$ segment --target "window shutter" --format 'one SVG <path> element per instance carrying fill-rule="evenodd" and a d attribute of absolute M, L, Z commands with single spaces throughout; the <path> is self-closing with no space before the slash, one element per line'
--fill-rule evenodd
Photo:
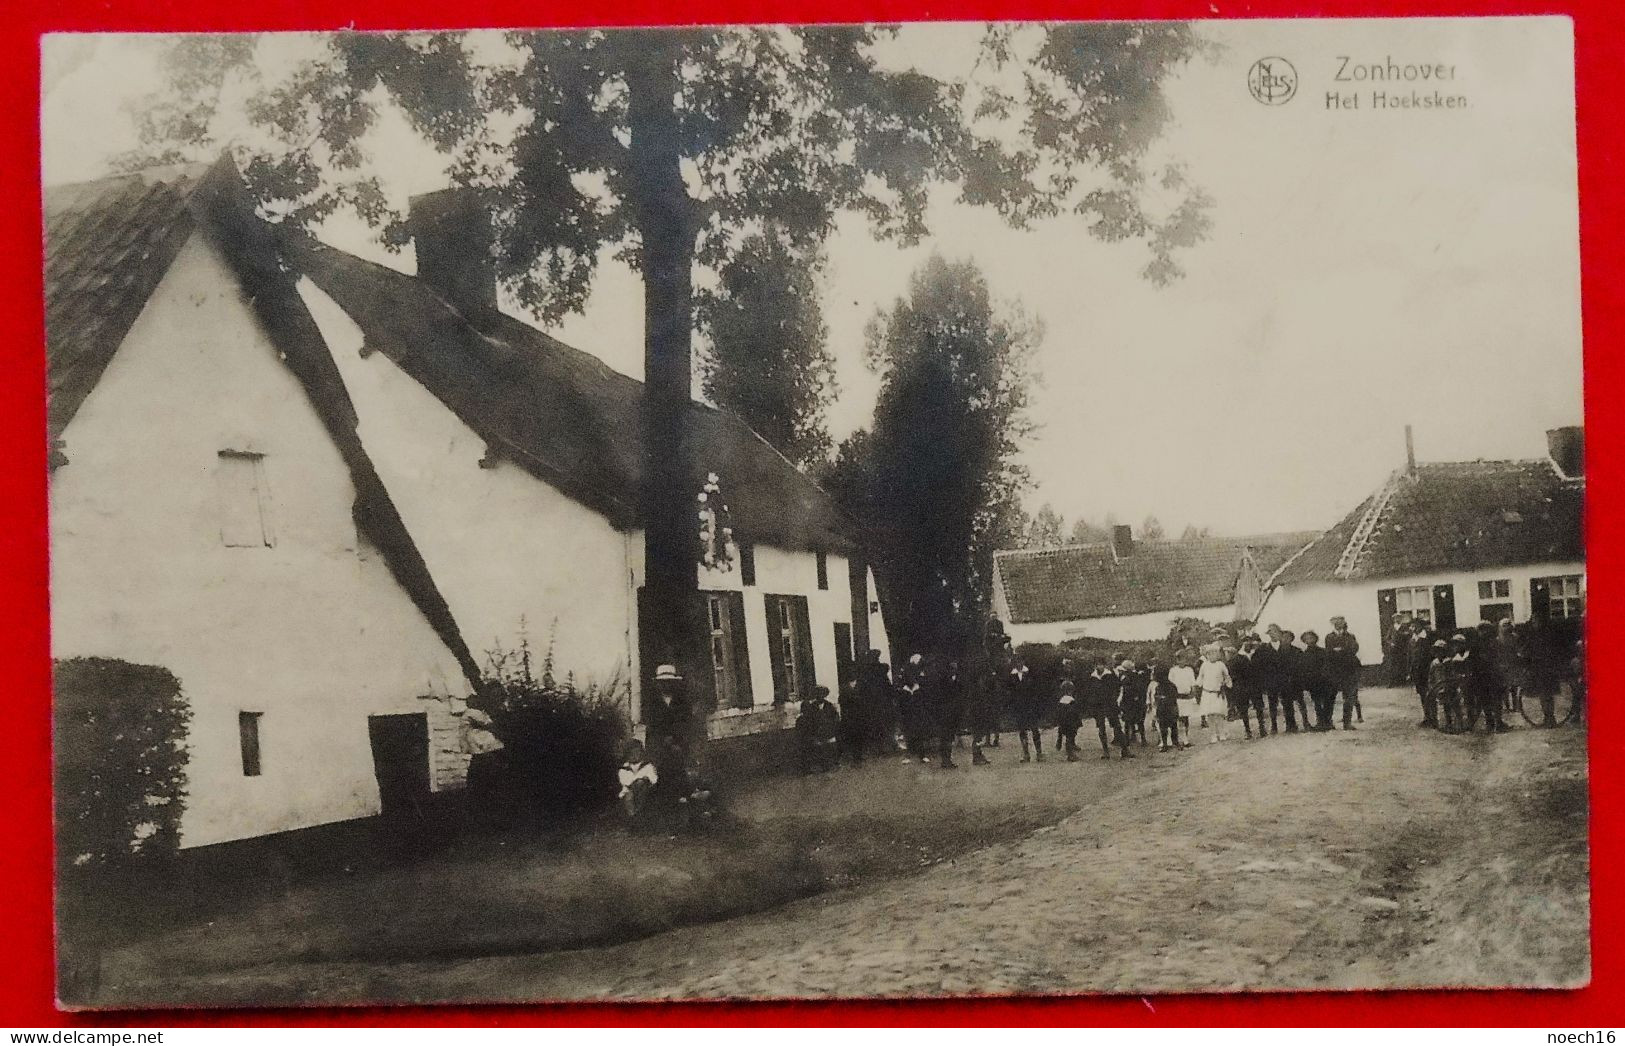
<path fill-rule="evenodd" d="M 768 639 L 768 644 L 774 691 L 773 699 L 776 704 L 786 702 L 791 685 L 787 679 L 786 657 L 783 647 L 782 628 L 780 612 L 781 597 L 768 595 L 764 599 Z"/>
<path fill-rule="evenodd" d="M 1453 596 L 1453 586 L 1449 584 L 1434 585 L 1433 596 L 1435 626 L 1442 631 L 1453 631 L 1457 628 L 1455 606 Z"/>
<path fill-rule="evenodd" d="M 750 708 L 753 704 L 753 697 L 750 659 L 748 649 L 743 594 L 736 591 L 728 594 L 729 631 L 734 661 L 735 683 L 738 707 Z"/>
<path fill-rule="evenodd" d="M 1393 620 L 1396 615 L 1396 593 L 1394 589 L 1381 589 L 1377 593 L 1378 624 L 1382 649 L 1385 654 L 1389 652 L 1392 645 Z"/>
<path fill-rule="evenodd" d="M 795 626 L 794 635 L 798 648 L 796 661 L 802 672 L 802 678 L 797 681 L 799 690 L 796 698 L 804 700 L 811 697 L 811 689 L 817 684 L 808 602 L 805 596 L 793 598 L 793 606 Z"/>

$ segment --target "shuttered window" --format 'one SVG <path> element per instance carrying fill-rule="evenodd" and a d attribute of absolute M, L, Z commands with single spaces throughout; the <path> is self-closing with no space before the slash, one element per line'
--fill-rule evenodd
<path fill-rule="evenodd" d="M 703 592 L 706 604 L 709 650 L 716 707 L 721 708 L 750 708 L 753 703 L 742 596 L 737 592 Z"/>
<path fill-rule="evenodd" d="M 216 470 L 216 490 L 222 543 L 227 547 L 254 548 L 275 546 L 275 537 L 271 515 L 270 493 L 266 479 L 263 455 L 234 451 L 221 451 L 218 456 Z"/>
<path fill-rule="evenodd" d="M 769 650 L 774 682 L 774 699 L 776 703 L 800 701 L 810 696 L 811 690 L 816 684 L 807 597 L 795 595 L 768 595 L 764 601 L 768 620 Z"/>

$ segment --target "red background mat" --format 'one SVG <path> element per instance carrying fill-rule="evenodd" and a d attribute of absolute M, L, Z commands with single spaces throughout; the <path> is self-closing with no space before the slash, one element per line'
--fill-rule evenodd
<path fill-rule="evenodd" d="M 1457 1025 L 1607 1026 L 1621 1011 L 1607 1002 L 1625 986 L 1625 879 L 1614 863 L 1625 858 L 1624 719 L 1611 714 L 1625 664 L 1611 648 L 1622 615 L 1615 588 L 1623 542 L 1607 523 L 1620 510 L 1620 451 L 1625 423 L 1606 406 L 1625 385 L 1625 365 L 1616 358 L 1625 332 L 1625 29 L 1625 6 L 1614 0 L 1337 0 L 1309 3 L 1275 0 L 1238 4 L 1215 0 L 1111 0 L 1093 5 L 1046 0 L 693 0 L 622 0 L 614 5 L 571 5 L 531 0 L 257 0 L 249 5 L 202 0 L 37 0 L 26 8 L 0 3 L 0 326 L 7 334 L 0 356 L 0 678 L 8 679 L 9 706 L 0 722 L 0 876 L 6 961 L 0 980 L 0 1026 L 419 1025 L 647 1024 L 664 1025 L 1072 1024 Z M 145 31 L 379 29 L 715 22 L 1529 15 L 1568 14 L 1575 28 L 1588 461 L 1588 611 L 1594 679 L 1591 729 L 1593 982 L 1576 991 L 1430 991 L 887 1002 L 599 1004 L 231 1011 L 153 1011 L 61 1014 L 53 1003 L 45 420 L 39 150 L 39 34 L 59 30 Z"/>

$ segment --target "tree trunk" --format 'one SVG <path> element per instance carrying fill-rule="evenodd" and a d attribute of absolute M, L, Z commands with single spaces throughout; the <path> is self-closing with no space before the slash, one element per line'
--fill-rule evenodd
<path fill-rule="evenodd" d="M 686 424 L 692 390 L 692 270 L 695 248 L 694 206 L 682 177 L 675 102 L 681 46 L 674 33 L 646 32 L 628 69 L 631 188 L 641 244 L 641 260 L 645 291 L 645 386 L 643 406 L 645 564 L 641 646 L 655 661 L 675 663 L 694 693 L 694 681 L 704 666 L 698 652 L 697 542 L 696 495 L 699 489 Z M 654 662 L 641 667 L 644 684 L 652 677 Z"/>

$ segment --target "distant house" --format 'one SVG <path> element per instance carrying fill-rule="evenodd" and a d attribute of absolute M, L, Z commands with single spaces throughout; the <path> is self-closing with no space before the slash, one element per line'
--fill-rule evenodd
<path fill-rule="evenodd" d="M 1175 619 L 1192 616 L 1218 623 L 1252 619 L 1263 602 L 1267 580 L 1280 564 L 1315 536 L 1311 533 L 1258 535 L 1254 537 L 1135 541 L 1128 526 L 1117 526 L 1111 542 L 1061 546 L 1056 548 L 1001 551 L 995 554 L 993 608 L 1015 643 L 1036 642 L 1056 643 L 1083 636 L 1130 641 L 1164 638 Z"/>
<path fill-rule="evenodd" d="M 417 278 L 323 247 L 287 242 L 257 216 L 236 170 L 224 159 L 46 190 L 53 657 L 102 656 L 167 667 L 178 677 L 193 709 L 183 845 L 190 847 L 365 816 L 422 793 L 461 786 L 468 762 L 461 726 L 465 703 L 494 654 L 529 640 L 536 660 L 551 650 L 557 675 L 611 687 L 637 722 L 651 657 L 639 648 L 643 545 L 638 494 L 646 461 L 637 420 L 642 384 L 496 310 L 486 223 L 457 193 L 414 200 Z M 713 738 L 782 735 L 812 685 L 836 686 L 864 647 L 888 648 L 878 597 L 845 518 L 821 490 L 735 417 L 697 404 L 690 415 L 696 490 L 716 472 L 736 530 L 729 564 L 699 571 L 707 662 L 690 678 Z"/>
<path fill-rule="evenodd" d="M 1584 472 L 1582 428 L 1569 426 L 1548 432 L 1549 456 L 1541 459 L 1423 463 L 1408 462 L 1351 513 L 1282 566 L 1273 579 L 1262 617 L 1300 631 L 1305 627 L 1325 628 L 1330 615 L 1343 615 L 1361 641 L 1362 659 L 1368 663 L 1380 662 L 1395 623 L 1420 619 L 1445 630 L 1509 618 L 1522 622 L 1542 609 L 1555 618 L 1574 618 L 1584 614 L 1586 578 L 1583 533 Z"/>

